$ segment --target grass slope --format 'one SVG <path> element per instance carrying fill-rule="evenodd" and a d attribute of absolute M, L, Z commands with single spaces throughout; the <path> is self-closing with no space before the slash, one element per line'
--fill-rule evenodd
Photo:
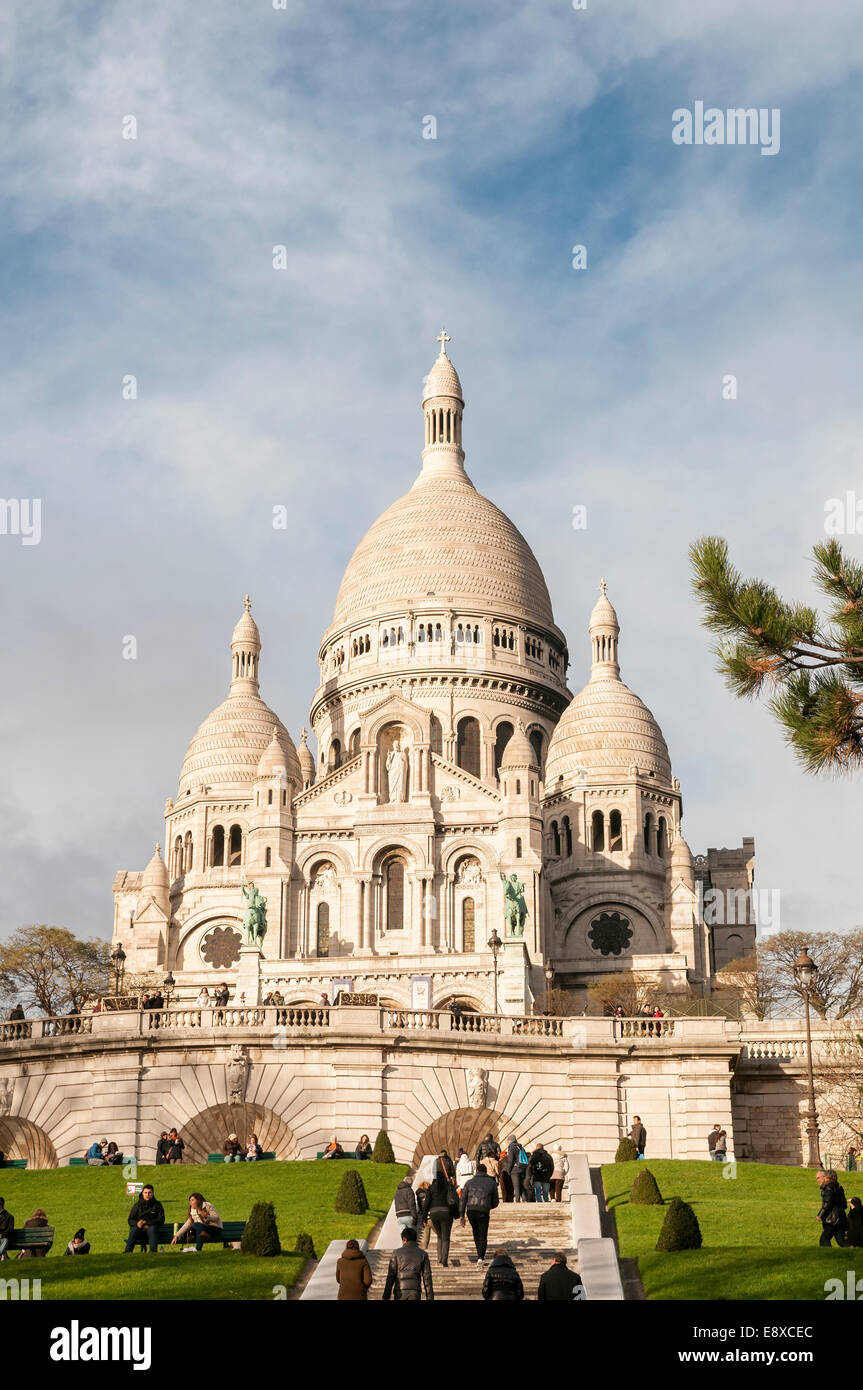
<path fill-rule="evenodd" d="M 0 1170 L 0 1191 L 19 1228 L 36 1207 L 43 1208 L 56 1231 L 54 1247 L 46 1259 L 3 1264 L 3 1274 L 42 1279 L 42 1299 L 270 1299 L 279 1285 L 287 1289 L 297 1280 L 306 1260 L 286 1253 L 266 1260 L 207 1245 L 201 1257 L 175 1249 L 154 1257 L 137 1252 L 127 1256 L 121 1253 L 128 1230 L 127 1216 L 134 1198 L 127 1195 L 121 1167 L 44 1170 Z M 319 1257 L 332 1239 L 364 1238 L 385 1214 L 406 1167 L 344 1161 L 323 1162 L 274 1162 L 233 1165 L 138 1166 L 137 1181 L 152 1182 L 169 1222 L 185 1220 L 190 1191 L 201 1191 L 225 1220 L 246 1220 L 255 1200 L 273 1201 L 283 1252 L 292 1251 L 300 1231 L 311 1233 Z M 344 1171 L 351 1166 L 361 1171 L 371 1207 L 364 1216 L 352 1216 L 334 1212 L 335 1197 Z M 67 1242 L 78 1227 L 84 1226 L 94 1251 L 89 1257 L 63 1257 Z"/>
<path fill-rule="evenodd" d="M 665 1199 L 664 1206 L 645 1207 L 629 1205 L 629 1190 L 643 1162 L 604 1165 L 602 1171 L 607 1203 L 615 1213 L 621 1257 L 636 1257 L 647 1298 L 667 1300 L 706 1299 L 714 1300 L 825 1299 L 825 1280 L 845 1277 L 847 1269 L 863 1276 L 863 1250 L 818 1249 L 821 1224 L 815 1219 L 821 1197 L 812 1170 L 782 1166 L 739 1163 L 734 1176 L 724 1176 L 725 1164 L 696 1161 L 652 1160 L 648 1161 Z M 655 1243 L 671 1197 L 680 1196 L 692 1205 L 701 1228 L 704 1245 L 700 1250 L 663 1254 L 655 1252 Z M 846 1174 L 845 1196 L 863 1195 L 863 1174 Z"/>

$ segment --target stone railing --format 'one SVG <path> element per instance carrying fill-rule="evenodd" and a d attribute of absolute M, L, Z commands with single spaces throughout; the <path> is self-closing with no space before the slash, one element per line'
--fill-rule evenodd
<path fill-rule="evenodd" d="M 244 1028 L 259 1028 L 273 1031 L 288 1028 L 324 1028 L 329 1026 L 329 1007 L 321 1006 L 226 1005 L 213 1007 L 171 1008 L 143 1011 L 136 1016 L 141 1019 L 142 1031 L 199 1028 L 206 1030 Z"/>
<path fill-rule="evenodd" d="M 613 1020 L 615 1038 L 626 1039 L 632 1039 L 668 1038 L 673 1037 L 677 1020 L 668 1017 L 658 1018 L 634 1017 L 636 1018 L 617 1018 Z"/>
<path fill-rule="evenodd" d="M 92 1016 L 69 1015 L 30 1020 L 13 1020 L 0 1023 L 0 1042 L 23 1040 L 30 1040 L 34 1038 L 57 1038 L 92 1032 Z"/>

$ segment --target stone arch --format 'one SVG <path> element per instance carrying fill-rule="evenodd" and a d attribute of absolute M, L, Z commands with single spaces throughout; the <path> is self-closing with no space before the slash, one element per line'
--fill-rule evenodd
<path fill-rule="evenodd" d="M 318 867 L 318 863 L 331 862 L 340 876 L 349 874 L 353 870 L 353 865 L 349 857 L 341 847 L 324 842 L 317 842 L 296 857 L 296 869 L 308 885 L 311 881 L 312 871 Z"/>
<path fill-rule="evenodd" d="M 433 1005 L 434 1011 L 441 1011 L 448 1008 L 451 1003 L 457 1002 L 465 1012 L 474 1012 L 481 1013 L 486 1012 L 486 1007 L 475 994 L 470 994 L 465 990 L 458 987 L 450 987 Z"/>
<path fill-rule="evenodd" d="M 228 1133 L 236 1133 L 242 1143 L 253 1133 L 257 1134 L 262 1150 L 276 1153 L 279 1160 L 300 1158 L 300 1147 L 288 1125 L 273 1111 L 265 1106 L 249 1102 L 233 1103 L 225 1101 L 199 1112 L 183 1125 L 180 1132 L 185 1144 L 184 1160 L 193 1163 L 206 1163 L 208 1154 L 221 1152 Z"/>
<path fill-rule="evenodd" d="M 440 863 L 441 871 L 445 873 L 455 872 L 460 860 L 466 858 L 475 858 L 479 861 L 484 877 L 494 879 L 497 871 L 496 858 L 490 846 L 475 842 L 467 837 L 442 847 Z"/>
<path fill-rule="evenodd" d="M 8 1159 L 26 1159 L 28 1168 L 48 1169 L 58 1167 L 58 1159 L 54 1145 L 46 1131 L 31 1121 L 19 1116 L 5 1116 L 0 1119 L 0 1148 Z"/>
<path fill-rule="evenodd" d="M 506 1137 L 517 1129 L 506 1116 L 495 1110 L 486 1107 L 481 1109 L 471 1108 L 462 1108 L 450 1111 L 434 1119 L 417 1141 L 412 1160 L 413 1166 L 417 1166 L 425 1155 L 438 1155 L 443 1148 L 454 1158 L 460 1146 L 473 1158 L 480 1142 L 489 1132 L 504 1149 Z"/>

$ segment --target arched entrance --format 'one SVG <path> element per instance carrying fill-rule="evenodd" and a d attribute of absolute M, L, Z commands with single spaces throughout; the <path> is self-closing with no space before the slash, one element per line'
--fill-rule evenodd
<path fill-rule="evenodd" d="M 228 1134 L 235 1133 L 244 1144 L 254 1132 L 264 1152 L 275 1152 L 277 1159 L 283 1160 L 300 1158 L 299 1146 L 287 1124 L 268 1107 L 245 1102 L 237 1104 L 225 1102 L 211 1107 L 197 1114 L 183 1126 L 180 1132 L 185 1144 L 184 1158 L 186 1162 L 206 1163 L 208 1154 L 221 1152 Z"/>
<path fill-rule="evenodd" d="M 57 1154 L 53 1144 L 46 1132 L 31 1121 L 15 1116 L 0 1117 L 0 1148 L 8 1159 L 27 1159 L 27 1168 L 56 1168 L 58 1164 Z"/>
<path fill-rule="evenodd" d="M 413 1155 L 413 1166 L 418 1165 L 424 1156 L 430 1154 L 436 1155 L 444 1148 L 454 1158 L 460 1146 L 473 1158 L 480 1141 L 490 1133 L 503 1149 L 506 1136 L 515 1131 L 515 1127 L 507 1117 L 489 1108 L 464 1108 L 448 1112 L 434 1120 L 419 1138 Z"/>

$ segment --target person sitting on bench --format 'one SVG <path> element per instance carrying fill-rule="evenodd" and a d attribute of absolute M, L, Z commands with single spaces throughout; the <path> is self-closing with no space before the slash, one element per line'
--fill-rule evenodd
<path fill-rule="evenodd" d="M 223 1161 L 227 1163 L 243 1161 L 243 1150 L 236 1133 L 229 1134 L 223 1146 Z"/>
<path fill-rule="evenodd" d="M 132 1206 L 128 1217 L 129 1231 L 124 1253 L 132 1253 L 136 1244 L 140 1244 L 151 1253 L 156 1253 L 158 1242 L 158 1228 L 166 1223 L 163 1205 L 155 1197 L 153 1185 L 145 1185 L 141 1193 Z"/>
<path fill-rule="evenodd" d="M 204 1240 L 215 1241 L 223 1239 L 222 1220 L 215 1208 L 199 1193 L 191 1193 L 189 1199 L 189 1213 L 186 1221 L 178 1230 L 171 1241 L 172 1245 L 176 1243 L 190 1230 L 194 1230 L 195 1238 L 195 1249 L 201 1254 Z"/>
<path fill-rule="evenodd" d="M 245 1159 L 246 1162 L 253 1162 L 261 1159 L 263 1151 L 256 1135 L 252 1134 L 249 1139 L 246 1146 Z"/>
<path fill-rule="evenodd" d="M 100 1141 L 94 1141 L 87 1151 L 85 1157 L 89 1166 L 101 1166 L 106 1163 L 105 1154 L 108 1144 L 107 1139 Z"/>
<path fill-rule="evenodd" d="M 4 1198 L 0 1197 L 0 1260 L 9 1260 L 6 1251 L 14 1230 L 14 1218 L 11 1212 L 6 1210 Z"/>
<path fill-rule="evenodd" d="M 46 1257 L 50 1248 L 50 1243 L 43 1245 L 33 1245 L 19 1251 L 17 1257 L 19 1259 L 33 1257 Z M 36 1209 L 31 1217 L 24 1222 L 24 1228 L 39 1228 L 48 1227 L 49 1223 L 44 1209 Z"/>
<path fill-rule="evenodd" d="M 344 1151 L 335 1134 L 323 1152 L 322 1157 L 325 1159 L 336 1159 L 344 1157 Z"/>

